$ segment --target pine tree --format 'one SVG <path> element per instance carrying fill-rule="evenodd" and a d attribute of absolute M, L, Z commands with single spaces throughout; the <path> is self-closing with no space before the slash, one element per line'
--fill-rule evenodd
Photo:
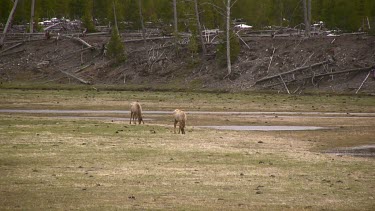
<path fill-rule="evenodd" d="M 118 31 L 116 27 L 113 27 L 112 29 L 112 33 L 111 38 L 108 44 L 108 56 L 116 61 L 116 64 L 118 64 L 125 61 L 126 59 L 126 57 L 124 51 L 124 46 L 122 42 L 121 43 L 121 38 Z"/>
<path fill-rule="evenodd" d="M 86 28 L 88 32 L 92 32 L 96 31 L 95 28 L 95 24 L 94 26 L 92 14 L 93 8 L 92 1 L 86 1 L 84 4 L 84 13 L 82 19 L 83 24 L 85 28 Z"/>

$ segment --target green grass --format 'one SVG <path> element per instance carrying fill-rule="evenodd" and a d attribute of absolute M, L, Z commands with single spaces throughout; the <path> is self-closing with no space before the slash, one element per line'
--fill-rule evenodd
<path fill-rule="evenodd" d="M 321 210 L 371 210 L 374 206 L 375 170 L 374 159 L 325 154 L 320 151 L 334 147 L 373 144 L 375 118 L 325 118 L 278 118 L 200 115 L 188 115 L 187 135 L 173 134 L 173 123 L 170 115 L 149 115 L 145 125 L 129 125 L 128 121 L 94 120 L 80 118 L 68 119 L 39 114 L 0 114 L 0 210 L 54 210 L 58 209 L 121 210 Z M 170 110 L 177 107 L 182 107 L 188 110 L 199 110 L 238 111 L 257 111 L 258 105 L 262 111 L 290 111 L 294 109 L 306 111 L 313 105 L 318 107 L 316 111 L 337 111 L 341 109 L 360 112 L 373 112 L 373 98 L 362 96 L 300 96 L 253 94 L 156 92 L 53 90 L 34 90 L 2 89 L 0 93 L 0 108 L 69 109 L 112 109 L 127 110 L 129 101 L 138 100 L 143 102 L 145 110 Z M 234 124 L 245 125 L 249 123 L 256 125 L 310 125 L 336 127 L 325 131 L 274 132 L 248 131 L 220 131 L 195 127 L 199 125 Z"/>
<path fill-rule="evenodd" d="M 108 109 L 112 109 L 127 110 L 131 101 L 138 101 L 142 102 L 146 110 L 173 110 L 177 107 L 188 110 L 231 111 L 291 111 L 334 112 L 375 112 L 375 98 L 371 96 L 349 96 L 313 95 L 300 96 L 280 94 L 250 93 L 215 93 L 181 92 L 163 92 L 145 91 L 141 92 L 125 91 L 112 91 L 80 90 L 76 89 L 70 90 L 37 90 L 11 89 L 1 89 L 0 96 L 0 108 L 26 108 L 30 109 L 34 108 L 71 109 L 93 109 L 97 110 Z"/>

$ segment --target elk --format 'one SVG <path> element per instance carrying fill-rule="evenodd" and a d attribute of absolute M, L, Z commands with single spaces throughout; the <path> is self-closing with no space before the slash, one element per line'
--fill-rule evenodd
<path fill-rule="evenodd" d="M 129 105 L 131 105 L 130 110 L 130 124 L 132 123 L 132 119 L 135 125 L 136 123 L 136 119 L 138 120 L 138 124 L 141 124 L 141 121 L 144 125 L 144 123 L 142 115 L 142 108 L 140 104 L 141 103 L 136 102 L 133 102 Z"/>
<path fill-rule="evenodd" d="M 178 122 L 179 124 L 179 133 L 178 131 L 179 135 L 181 131 L 182 134 L 185 134 L 185 127 L 187 118 L 185 112 L 178 109 L 175 109 L 173 113 L 174 119 L 174 133 L 176 133 L 176 126 Z"/>

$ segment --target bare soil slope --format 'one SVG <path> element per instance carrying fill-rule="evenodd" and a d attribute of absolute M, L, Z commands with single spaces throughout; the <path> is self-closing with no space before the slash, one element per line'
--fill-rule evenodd
<path fill-rule="evenodd" d="M 10 50 L 0 52 L 0 79 L 1 83 L 10 82 L 68 83 L 110 84 L 130 86 L 134 85 L 152 89 L 199 89 L 230 91 L 265 90 L 274 90 L 282 92 L 301 93 L 308 91 L 318 91 L 340 93 L 355 93 L 358 89 L 375 64 L 375 37 L 364 35 L 344 35 L 336 37 L 315 37 L 307 39 L 299 37 L 243 37 L 240 56 L 233 64 L 233 71 L 228 77 L 226 67 L 218 65 L 216 55 L 216 44 L 208 44 L 209 54 L 203 63 L 199 57 L 192 57 L 186 45 L 182 44 L 177 48 L 173 44 L 173 39 L 156 39 L 148 41 L 146 45 L 141 41 L 129 41 L 130 37 L 125 34 L 123 37 L 127 54 L 127 61 L 120 65 L 113 65 L 112 61 L 103 55 L 102 46 L 110 40 L 108 36 L 98 35 L 81 38 L 94 47 L 91 51 L 75 40 L 62 37 L 57 41 L 55 39 L 26 42 L 19 46 Z M 374 94 L 375 83 L 374 74 L 371 74 L 358 92 Z M 329 75 L 330 73 L 344 71 L 352 69 L 360 70 L 339 74 Z M 301 67 L 309 67 L 279 76 L 278 74 L 294 70 Z M 278 76 L 269 80 L 258 81 L 270 76 Z M 10 40 L 5 49 L 14 45 Z"/>

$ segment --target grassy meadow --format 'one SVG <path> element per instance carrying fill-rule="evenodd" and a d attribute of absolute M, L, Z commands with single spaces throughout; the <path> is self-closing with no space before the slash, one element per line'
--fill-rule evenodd
<path fill-rule="evenodd" d="M 129 125 L 129 114 L 111 113 L 44 114 L 0 112 L 0 210 L 234 210 L 372 210 L 375 206 L 375 161 L 373 157 L 356 157 L 323 153 L 327 150 L 336 148 L 375 144 L 375 116 L 363 117 L 353 116 L 349 113 L 375 113 L 375 98 L 371 96 L 334 96 L 325 94 L 303 96 L 257 93 L 222 93 L 127 91 L 62 89 L 52 90 L 0 89 L 0 109 L 48 109 L 63 110 L 128 111 L 130 102 L 137 101 L 142 103 L 144 111 L 172 111 L 176 108 L 192 111 L 213 111 L 230 112 L 234 111 L 265 112 L 338 112 L 343 115 L 303 114 L 274 115 L 270 114 L 239 115 L 235 114 L 188 114 L 186 135 L 173 134 L 173 117 L 168 113 L 145 114 L 145 125 Z M 288 125 L 321 126 L 328 129 L 312 131 L 240 131 L 218 130 L 199 127 L 206 125 Z"/>

